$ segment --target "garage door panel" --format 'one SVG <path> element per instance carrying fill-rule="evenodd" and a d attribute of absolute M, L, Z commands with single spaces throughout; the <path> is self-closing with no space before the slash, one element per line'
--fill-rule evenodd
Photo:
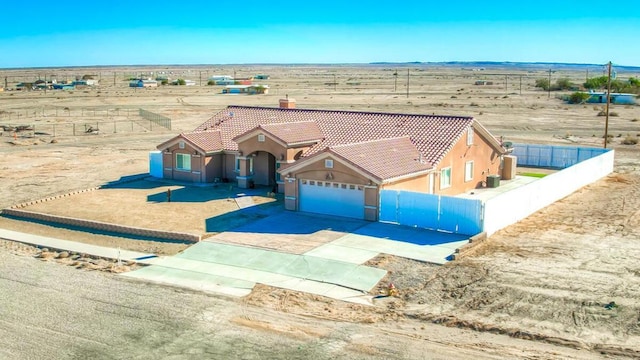
<path fill-rule="evenodd" d="M 364 191 L 363 187 L 359 185 L 307 180 L 301 180 L 299 186 L 300 211 L 317 213 L 340 216 L 362 219 L 364 218 Z"/>

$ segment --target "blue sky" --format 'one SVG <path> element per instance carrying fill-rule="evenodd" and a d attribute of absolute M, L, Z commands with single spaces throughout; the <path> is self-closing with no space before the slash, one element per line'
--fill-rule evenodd
<path fill-rule="evenodd" d="M 121 0 L 103 1 L 50 0 L 18 1 L 3 2 L 0 35 L 0 68 L 17 67 L 162 64 L 318 63 L 364 63 L 380 61 L 394 62 L 489 61 L 592 63 L 603 64 L 610 60 L 619 65 L 640 66 L 640 5 L 635 9 L 601 1 L 472 1 L 320 1 L 172 1 Z"/>

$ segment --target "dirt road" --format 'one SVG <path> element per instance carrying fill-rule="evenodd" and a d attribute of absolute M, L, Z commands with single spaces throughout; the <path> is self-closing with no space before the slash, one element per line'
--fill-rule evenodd
<path fill-rule="evenodd" d="M 280 309 L 251 305 L 246 301 L 190 292 L 148 284 L 126 281 L 113 274 L 80 270 L 26 256 L 24 250 L 4 247 L 0 253 L 0 359 L 204 359 L 424 359 L 475 358 L 479 359 L 520 358 L 550 359 L 557 358 L 597 358 L 597 355 L 565 347 L 520 340 L 498 335 L 444 327 L 426 322 L 404 319 L 372 324 L 365 321 L 348 322 L 339 320 L 340 316 L 349 317 L 354 310 L 341 303 L 329 302 L 323 305 L 336 315 L 334 320 L 329 316 L 313 316 L 290 313 L 286 309 L 301 300 L 309 301 L 304 294 L 291 294 Z M 261 287 L 254 296 L 277 297 L 277 291 Z"/>

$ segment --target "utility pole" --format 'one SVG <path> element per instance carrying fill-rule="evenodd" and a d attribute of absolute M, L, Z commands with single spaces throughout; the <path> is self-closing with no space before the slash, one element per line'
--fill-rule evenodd
<path fill-rule="evenodd" d="M 337 90 L 337 85 L 336 74 L 333 74 L 334 82 L 333 80 L 334 88 L 334 92 L 338 91 Z"/>
<path fill-rule="evenodd" d="M 520 75 L 519 81 L 520 79 L 520 83 L 519 92 L 521 96 L 522 94 L 522 75 Z"/>
<path fill-rule="evenodd" d="M 550 100 L 551 86 L 551 67 L 549 70 L 548 91 L 548 97 Z"/>
<path fill-rule="evenodd" d="M 605 123 L 604 142 L 604 146 L 605 150 L 607 147 L 608 137 L 608 133 L 609 111 L 610 98 L 611 82 L 611 68 L 612 64 L 610 60 L 608 63 L 608 72 L 607 89 L 606 104 L 606 108 L 605 113 L 606 111 Z"/>
<path fill-rule="evenodd" d="M 397 90 L 397 85 L 398 73 L 397 68 L 394 73 L 394 94 Z"/>
<path fill-rule="evenodd" d="M 508 75 L 505 75 L 505 93 L 508 93 Z"/>
<path fill-rule="evenodd" d="M 408 99 L 409 97 L 409 89 L 410 73 L 410 69 L 407 69 L 407 90 L 406 88 L 407 93 L 406 95 Z"/>
<path fill-rule="evenodd" d="M 586 78 L 585 82 L 588 82 L 589 78 L 589 70 L 587 67 L 586 72 Z"/>
<path fill-rule="evenodd" d="M 202 81 L 202 71 L 199 71 L 200 85 L 201 86 L 203 86 Z"/>
<path fill-rule="evenodd" d="M 115 88 L 116 85 L 116 72 L 114 71 L 113 75 L 113 79 L 114 83 L 113 84 Z"/>

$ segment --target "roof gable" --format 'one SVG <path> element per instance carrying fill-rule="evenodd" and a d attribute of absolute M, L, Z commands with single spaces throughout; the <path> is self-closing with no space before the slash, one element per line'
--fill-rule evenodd
<path fill-rule="evenodd" d="M 224 150 L 223 149 L 220 130 L 214 131 L 206 131 L 186 133 L 182 133 L 175 137 L 157 146 L 160 151 L 171 146 L 181 140 L 183 140 L 202 153 L 211 153 Z"/>
<path fill-rule="evenodd" d="M 346 165 L 377 183 L 390 182 L 399 178 L 415 176 L 433 170 L 433 166 L 420 157 L 422 156 L 408 137 L 382 139 L 352 144 L 329 147 L 307 158 L 302 159 L 290 166 L 281 169 L 282 173 L 293 171 L 303 168 L 311 163 L 330 157 L 334 157 Z"/>
<path fill-rule="evenodd" d="M 320 129 L 315 121 L 303 121 L 301 122 L 290 122 L 259 125 L 248 131 L 233 138 L 232 140 L 237 143 L 241 142 L 258 133 L 264 133 L 276 141 L 287 147 L 298 145 L 302 145 L 313 144 L 321 141 L 324 137 Z"/>

